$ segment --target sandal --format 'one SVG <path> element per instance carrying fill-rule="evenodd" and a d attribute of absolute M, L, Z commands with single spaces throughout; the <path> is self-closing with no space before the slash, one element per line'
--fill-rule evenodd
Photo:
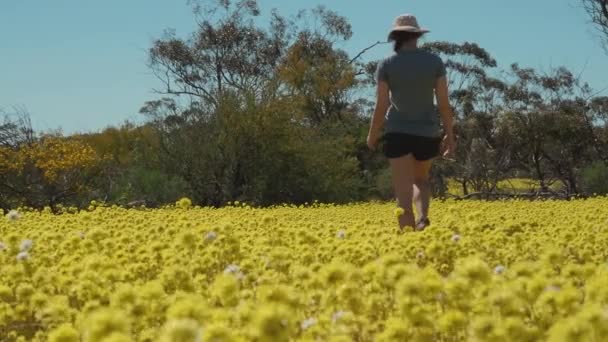
<path fill-rule="evenodd" d="M 431 224 L 429 219 L 427 218 L 422 218 L 418 220 L 416 224 L 416 231 L 422 231 L 426 229 Z"/>

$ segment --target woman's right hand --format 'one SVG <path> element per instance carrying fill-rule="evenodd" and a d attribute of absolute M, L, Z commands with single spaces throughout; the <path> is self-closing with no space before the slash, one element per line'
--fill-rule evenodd
<path fill-rule="evenodd" d="M 378 145 L 379 139 L 379 134 L 376 133 L 372 131 L 370 131 L 367 138 L 367 144 L 369 149 L 373 151 L 375 151 Z"/>
<path fill-rule="evenodd" d="M 456 154 L 456 142 L 454 136 L 451 134 L 449 134 L 444 137 L 443 142 L 443 157 L 447 159 L 454 159 Z"/>

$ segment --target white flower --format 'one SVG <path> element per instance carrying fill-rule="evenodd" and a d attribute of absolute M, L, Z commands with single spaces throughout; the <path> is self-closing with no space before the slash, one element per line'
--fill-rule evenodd
<path fill-rule="evenodd" d="M 334 323 L 341 319 L 342 317 L 346 315 L 346 312 L 342 310 L 335 312 L 332 316 L 332 320 Z"/>
<path fill-rule="evenodd" d="M 239 266 L 234 264 L 230 264 L 225 268 L 224 273 L 236 273 L 240 272 L 240 268 Z"/>
<path fill-rule="evenodd" d="M 499 265 L 494 268 L 494 273 L 498 275 L 499 275 L 505 272 L 506 269 L 505 266 L 501 265 Z"/>
<path fill-rule="evenodd" d="M 554 292 L 560 291 L 561 288 L 559 286 L 555 285 L 550 285 L 545 288 L 545 291 L 549 292 L 550 291 L 556 291 Z"/>
<path fill-rule="evenodd" d="M 239 266 L 234 264 L 231 264 L 227 266 L 224 271 L 225 274 L 230 274 L 234 275 L 237 279 L 241 279 L 245 276 L 244 275 L 241 271 Z"/>
<path fill-rule="evenodd" d="M 344 239 L 346 236 L 346 232 L 343 230 L 339 230 L 336 235 L 337 238 L 340 239 Z"/>
<path fill-rule="evenodd" d="M 29 253 L 25 251 L 18 253 L 16 257 L 18 261 L 23 261 L 29 259 Z"/>
<path fill-rule="evenodd" d="M 213 231 L 211 231 L 207 233 L 204 238 L 205 240 L 205 241 L 209 242 L 214 241 L 217 237 L 217 233 Z"/>
<path fill-rule="evenodd" d="M 78 235 L 81 239 L 84 239 L 85 237 L 85 233 L 83 232 L 79 232 Z"/>
<path fill-rule="evenodd" d="M 5 251 L 7 249 L 5 244 L 2 242 L 0 242 L 0 251 Z"/>
<path fill-rule="evenodd" d="M 452 242 L 459 242 L 461 240 L 461 236 L 458 234 L 454 234 L 451 239 Z"/>
<path fill-rule="evenodd" d="M 9 221 L 13 222 L 21 218 L 21 217 L 20 213 L 16 210 L 10 210 L 6 216 L 6 217 Z"/>
<path fill-rule="evenodd" d="M 27 252 L 31 249 L 33 245 L 33 241 L 29 239 L 25 239 L 27 240 L 23 240 L 20 245 L 20 251 L 23 252 Z"/>
<path fill-rule="evenodd" d="M 306 330 L 312 326 L 316 324 L 317 324 L 317 319 L 313 318 L 309 318 L 301 322 L 301 328 L 302 330 Z"/>

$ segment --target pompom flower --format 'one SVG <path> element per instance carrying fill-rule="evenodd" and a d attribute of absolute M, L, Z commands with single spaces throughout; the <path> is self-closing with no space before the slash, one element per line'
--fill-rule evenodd
<path fill-rule="evenodd" d="M 201 342 L 202 333 L 203 332 L 197 321 L 186 319 L 184 320 L 174 320 L 170 321 L 165 325 L 163 333 L 160 339 L 161 342 Z"/>
<path fill-rule="evenodd" d="M 16 210 L 10 210 L 6 215 L 6 217 L 8 221 L 13 222 L 18 220 L 21 218 L 21 214 Z"/>
<path fill-rule="evenodd" d="M 244 276 L 239 266 L 234 264 L 231 264 L 227 266 L 224 271 L 225 274 L 230 274 L 234 276 L 239 280 L 243 278 Z"/>
<path fill-rule="evenodd" d="M 218 236 L 216 232 L 212 231 L 205 233 L 204 239 L 205 241 L 210 242 L 214 241 L 217 237 Z"/>
<path fill-rule="evenodd" d="M 183 209 L 188 209 L 192 207 L 192 202 L 189 198 L 183 197 L 185 198 L 182 198 L 176 202 L 176 206 Z"/>
<path fill-rule="evenodd" d="M 504 273 L 506 269 L 505 266 L 501 265 L 499 265 L 494 268 L 494 273 L 498 275 L 499 275 Z"/>
<path fill-rule="evenodd" d="M 399 207 L 394 209 L 394 215 L 398 218 L 404 215 L 405 214 L 405 210 L 403 208 Z"/>
<path fill-rule="evenodd" d="M 306 330 L 313 326 L 317 324 L 317 319 L 313 318 L 309 318 L 302 321 L 301 325 L 301 329 L 304 330 Z"/>
<path fill-rule="evenodd" d="M 49 334 L 48 341 L 51 342 L 79 342 L 81 341 L 79 332 L 69 324 L 63 324 L 58 327 L 52 330 Z"/>
<path fill-rule="evenodd" d="M 29 260 L 30 255 L 29 254 L 27 251 L 24 251 L 17 254 L 16 259 L 19 261 L 25 261 Z"/>
<path fill-rule="evenodd" d="M 19 248 L 21 252 L 26 252 L 30 251 L 33 246 L 33 241 L 29 239 L 27 239 L 22 241 Z"/>

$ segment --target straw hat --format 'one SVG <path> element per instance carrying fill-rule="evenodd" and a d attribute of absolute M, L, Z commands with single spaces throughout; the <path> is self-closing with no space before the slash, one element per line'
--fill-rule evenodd
<path fill-rule="evenodd" d="M 415 16 L 411 14 L 404 14 L 397 17 L 394 22 L 393 27 L 389 34 L 389 39 L 390 41 L 390 36 L 393 32 L 400 31 L 419 33 L 425 33 L 430 32 L 428 29 L 420 27 L 417 20 Z"/>

